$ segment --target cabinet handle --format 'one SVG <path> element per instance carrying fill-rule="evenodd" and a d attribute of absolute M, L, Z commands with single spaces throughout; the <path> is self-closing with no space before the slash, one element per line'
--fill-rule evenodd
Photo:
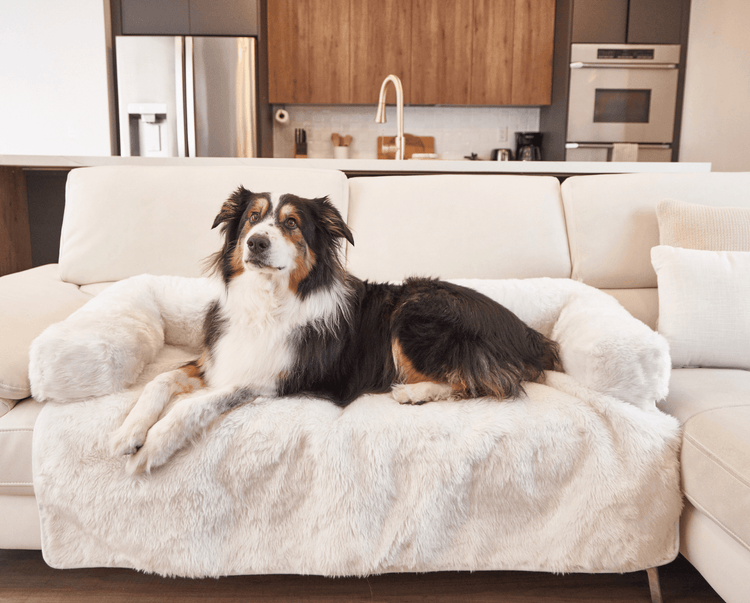
<path fill-rule="evenodd" d="M 607 148 L 605 149 L 613 148 L 613 143 L 580 143 L 570 142 L 565 145 L 566 149 L 590 148 L 594 149 L 598 148 L 602 149 Z M 638 143 L 639 148 L 650 149 L 672 149 L 671 145 L 665 143 L 661 144 L 655 143 Z"/>

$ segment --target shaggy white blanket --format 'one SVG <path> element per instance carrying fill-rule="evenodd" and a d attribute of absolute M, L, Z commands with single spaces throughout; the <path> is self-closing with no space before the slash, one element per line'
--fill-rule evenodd
<path fill-rule="evenodd" d="M 160 469 L 147 476 L 132 477 L 124 471 L 125 457 L 111 457 L 107 443 L 151 377 L 196 356 L 202 307 L 216 294 L 215 284 L 203 279 L 142 276 L 116 284 L 64 321 L 50 327 L 32 344 L 30 372 L 33 396 L 47 400 L 34 429 L 33 456 L 34 486 L 40 512 L 44 560 L 55 568 L 103 566 L 129 567 L 165 575 L 212 576 L 253 573 L 343 575 L 451 570 L 538 570 L 560 572 L 626 572 L 664 564 L 677 556 L 677 522 L 681 508 L 678 462 L 679 428 L 677 421 L 655 409 L 654 401 L 666 395 L 670 370 L 667 343 L 604 293 L 568 280 L 464 281 L 510 308 L 529 324 L 560 342 L 566 374 L 550 373 L 545 384 L 527 384 L 525 396 L 512 401 L 480 400 L 401 406 L 388 395 L 363 396 L 345 409 L 312 398 L 261 399 L 228 413 Z"/>

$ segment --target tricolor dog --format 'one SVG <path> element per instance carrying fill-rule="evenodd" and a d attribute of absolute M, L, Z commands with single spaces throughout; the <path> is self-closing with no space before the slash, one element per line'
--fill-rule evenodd
<path fill-rule="evenodd" d="M 123 424 L 111 437 L 112 453 L 129 456 L 126 469 L 131 473 L 146 472 L 165 463 L 181 447 L 223 413 L 259 397 L 298 395 L 321 397 L 343 407 L 365 393 L 389 393 L 401 404 L 419 404 L 430 401 L 479 397 L 513 398 L 522 391 L 522 381 L 538 381 L 546 370 L 560 369 L 558 345 L 523 323 L 511 311 L 474 290 L 434 279 L 410 278 L 402 284 L 380 284 L 361 280 L 345 272 L 339 254 L 343 238 L 353 244 L 353 236 L 337 210 L 326 198 L 306 199 L 290 194 L 254 193 L 240 187 L 223 205 L 212 227 L 221 227 L 224 247 L 209 260 L 224 283 L 223 295 L 209 306 L 205 314 L 203 352 L 198 360 L 151 380 Z M 165 407 L 178 395 L 182 396 L 161 419 Z"/>

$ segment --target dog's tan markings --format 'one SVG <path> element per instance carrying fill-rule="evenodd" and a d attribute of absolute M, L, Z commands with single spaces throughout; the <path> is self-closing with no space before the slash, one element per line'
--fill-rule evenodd
<path fill-rule="evenodd" d="M 460 370 L 454 370 L 446 375 L 446 380 L 453 388 L 454 397 L 462 399 L 466 398 L 487 397 L 492 397 L 500 399 L 517 397 L 522 390 L 517 385 L 522 376 L 517 368 L 511 366 L 505 367 L 496 367 L 490 368 L 488 365 L 479 378 L 473 378 Z"/>
<path fill-rule="evenodd" d="M 278 217 L 284 236 L 298 246 L 306 245 L 300 228 L 301 222 L 301 218 L 294 206 L 290 205 L 285 205 L 280 209 Z M 286 222 L 289 219 L 293 219 L 299 227 L 291 230 L 285 227 Z"/>
<path fill-rule="evenodd" d="M 403 383 L 410 384 L 428 381 L 434 381 L 436 380 L 415 369 L 412 363 L 406 355 L 398 339 L 394 339 L 392 343 L 392 352 L 394 361 L 399 378 Z"/>
<path fill-rule="evenodd" d="M 289 288 L 293 293 L 297 292 L 299 285 L 309 274 L 315 264 L 316 258 L 315 254 L 307 245 L 301 230 L 299 227 L 301 224 L 301 218 L 294 206 L 290 205 L 284 205 L 279 212 L 278 219 L 284 237 L 294 244 L 297 254 L 295 261 L 295 268 L 290 272 L 289 281 Z M 289 229 L 286 225 L 286 220 L 292 219 L 297 223 L 297 228 Z"/>
<path fill-rule="evenodd" d="M 246 222 L 242 229 L 242 230 L 238 237 L 237 242 L 231 256 L 231 276 L 235 277 L 244 272 L 245 268 L 243 260 L 244 246 L 243 241 L 244 243 L 245 238 L 251 227 L 250 222 Z"/>
<path fill-rule="evenodd" d="M 258 212 L 262 219 L 267 213 L 269 209 L 270 204 L 269 200 L 265 197 L 260 196 L 256 198 L 253 203 L 250 210 L 249 209 L 248 215 L 253 212 Z"/>
<path fill-rule="evenodd" d="M 174 387 L 174 395 L 180 395 L 192 393 L 196 390 L 205 387 L 205 381 L 203 377 L 202 366 L 203 356 L 199 360 L 189 363 L 178 369 L 179 375 L 176 376 Z"/>
<path fill-rule="evenodd" d="M 436 379 L 428 376 L 416 369 L 411 361 L 405 353 L 398 339 L 394 339 L 392 343 L 392 350 L 394 361 L 399 378 L 399 383 L 394 385 L 391 392 L 395 400 L 402 404 L 422 404 L 429 401 L 450 399 L 456 393 L 457 389 L 445 380 Z"/>
<path fill-rule="evenodd" d="M 315 263 L 315 255 L 309 248 L 305 247 L 304 251 L 296 257 L 294 270 L 290 272 L 289 279 L 289 288 L 291 292 L 296 294 L 300 283 L 309 275 Z"/>

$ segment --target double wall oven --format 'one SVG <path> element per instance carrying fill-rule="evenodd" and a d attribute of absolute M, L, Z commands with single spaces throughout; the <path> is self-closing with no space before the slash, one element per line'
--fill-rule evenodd
<path fill-rule="evenodd" d="M 572 44 L 571 56 L 566 153 L 566 160 L 585 161 L 629 160 L 634 161 L 671 161 L 677 94 L 680 45 L 642 45 Z"/>

